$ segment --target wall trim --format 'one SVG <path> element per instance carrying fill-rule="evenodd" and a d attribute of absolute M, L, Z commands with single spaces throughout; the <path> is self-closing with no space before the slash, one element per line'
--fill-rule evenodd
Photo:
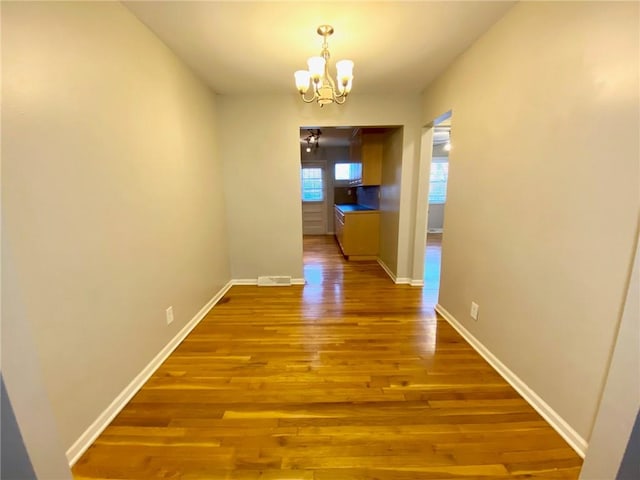
<path fill-rule="evenodd" d="M 249 278 L 245 279 L 231 279 L 231 285 L 236 285 L 243 286 L 241 285 L 257 286 L 258 282 L 257 278 L 254 279 Z M 295 278 L 291 277 L 291 285 L 305 285 L 306 283 L 305 278 Z M 291 286 L 289 285 L 279 285 L 282 286 Z"/>
<path fill-rule="evenodd" d="M 257 286 L 258 282 L 256 277 L 253 279 L 249 278 L 247 279 L 232 279 L 231 282 L 232 285 L 252 285 Z"/>
<path fill-rule="evenodd" d="M 377 262 L 383 269 L 391 279 L 395 284 L 396 282 L 396 276 L 381 258 L 377 257 Z"/>
<path fill-rule="evenodd" d="M 580 457 L 584 458 L 588 445 L 587 441 L 583 438 L 555 411 L 521 379 L 504 364 L 486 347 L 445 309 L 442 305 L 437 304 L 435 309 L 470 345 L 511 385 L 563 438 L 576 452 Z"/>
<path fill-rule="evenodd" d="M 234 284 L 232 280 L 223 286 L 196 314 L 162 349 L 122 391 L 118 395 L 111 403 L 81 435 L 65 453 L 70 466 L 72 467 L 118 414 L 160 366 L 207 314 L 222 298 Z"/>
<path fill-rule="evenodd" d="M 413 286 L 420 287 L 424 286 L 424 280 L 419 280 L 413 279 L 410 281 L 410 285 Z"/>
<path fill-rule="evenodd" d="M 392 271 L 386 264 L 383 260 L 379 258 L 376 259 L 378 263 L 383 269 L 395 284 L 411 284 L 411 279 L 406 277 L 397 277 Z"/>

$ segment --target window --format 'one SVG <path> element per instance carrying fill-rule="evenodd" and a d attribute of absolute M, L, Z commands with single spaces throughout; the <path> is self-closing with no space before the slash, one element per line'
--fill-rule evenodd
<path fill-rule="evenodd" d="M 335 166 L 334 179 L 339 181 L 340 180 L 354 180 L 360 178 L 361 174 L 361 164 L 357 163 L 336 163 Z"/>
<path fill-rule="evenodd" d="M 302 202 L 320 202 L 324 200 L 324 194 L 322 168 L 301 167 L 301 174 L 302 196 Z"/>
<path fill-rule="evenodd" d="M 448 174 L 448 161 L 439 161 L 435 156 L 432 161 L 430 173 L 429 203 L 444 204 L 446 201 L 446 194 Z"/>

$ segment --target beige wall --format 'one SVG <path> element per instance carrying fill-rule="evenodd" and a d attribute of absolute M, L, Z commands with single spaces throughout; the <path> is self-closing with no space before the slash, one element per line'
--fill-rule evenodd
<path fill-rule="evenodd" d="M 373 126 L 404 125 L 402 169 L 398 194 L 400 198 L 399 209 L 398 276 L 406 276 L 412 251 L 411 201 L 412 171 L 417 152 L 416 141 L 420 134 L 420 109 L 419 96 L 370 96 L 354 93 L 343 106 L 331 105 L 321 109 L 316 104 L 305 104 L 295 95 L 218 96 L 221 155 L 224 163 L 225 195 L 229 222 L 232 274 L 233 278 L 254 279 L 260 275 L 287 275 L 297 278 L 302 277 L 302 246 L 299 165 L 299 128 L 303 126 Z"/>
<path fill-rule="evenodd" d="M 402 172 L 403 128 L 398 128 L 392 130 L 385 135 L 383 149 L 382 176 L 382 184 L 380 188 L 380 250 L 379 257 L 392 272 L 398 272 L 398 253 L 399 245 L 398 241 L 401 193 L 400 189 Z M 406 275 L 396 275 L 401 278 Z"/>
<path fill-rule="evenodd" d="M 518 3 L 442 75 L 424 94 L 424 125 L 451 108 L 455 143 L 451 151 L 446 227 L 443 243 L 440 303 L 577 431 L 585 439 L 589 440 L 615 338 L 632 257 L 639 206 L 639 12 L 637 3 L 585 2 Z M 472 321 L 468 315 L 471 301 L 480 304 L 479 322 Z"/>
<path fill-rule="evenodd" d="M 24 318 L 3 315 L 3 327 L 23 320 L 30 324 L 45 386 L 64 447 L 68 448 L 125 387 L 230 278 L 227 235 L 217 143 L 214 95 L 149 31 L 119 3 L 2 3 L 3 116 L 2 179 L 3 254 L 9 254 L 15 274 L 7 277 L 3 261 L 3 312 L 24 311 Z M 167 327 L 164 309 L 174 306 L 175 322 Z M 22 363 L 20 358 L 3 359 L 3 365 Z M 18 378 L 6 370 L 7 385 Z M 13 350 L 15 357 L 30 353 Z"/>

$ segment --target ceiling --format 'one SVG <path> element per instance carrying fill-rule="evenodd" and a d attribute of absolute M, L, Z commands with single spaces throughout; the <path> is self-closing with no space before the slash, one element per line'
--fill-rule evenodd
<path fill-rule="evenodd" d="M 317 25 L 328 23 L 336 29 L 334 35 L 329 38 L 329 47 L 332 57 L 331 72 L 335 74 L 334 62 L 346 57 L 354 61 L 354 92 L 377 93 L 394 91 L 400 93 L 419 93 L 477 38 L 499 19 L 515 2 L 496 1 L 344 2 L 142 1 L 129 1 L 123 3 L 219 94 L 272 93 L 294 92 L 293 71 L 306 68 L 306 58 L 320 53 L 322 38 L 316 34 Z"/>
<path fill-rule="evenodd" d="M 320 147 L 348 147 L 353 137 L 353 132 L 354 128 L 350 127 L 315 127 L 311 128 L 300 128 L 300 145 L 306 148 L 307 144 L 306 139 L 312 131 L 315 132 L 319 129 L 321 133 L 319 144 Z M 450 139 L 450 125 L 439 124 L 433 131 L 433 143 L 437 145 L 447 143 Z M 387 128 L 378 128 L 382 132 L 388 130 Z"/>
<path fill-rule="evenodd" d="M 353 127 L 320 127 L 321 132 L 319 144 L 320 147 L 347 147 L 349 146 L 353 136 Z M 301 128 L 300 131 L 300 143 L 303 147 L 307 145 L 306 139 L 309 135 L 309 131 L 315 131 L 319 128 L 314 127 L 313 129 Z"/>
<path fill-rule="evenodd" d="M 343 127 L 322 127 L 300 128 L 300 143 L 303 148 L 307 146 L 306 138 L 313 132 L 320 130 L 320 137 L 319 146 L 324 148 L 331 147 L 348 147 L 352 140 L 354 127 L 347 126 Z M 450 123 L 448 120 L 441 123 L 433 129 L 433 143 L 437 145 L 447 143 L 450 139 Z M 374 129 L 382 132 L 390 129 L 383 127 Z"/>

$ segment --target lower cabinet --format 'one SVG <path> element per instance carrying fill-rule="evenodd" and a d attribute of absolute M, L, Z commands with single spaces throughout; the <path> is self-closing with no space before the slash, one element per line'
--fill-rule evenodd
<path fill-rule="evenodd" d="M 334 217 L 336 237 L 343 253 L 350 260 L 368 260 L 377 258 L 379 251 L 379 228 L 380 222 L 379 211 L 342 212 L 338 207 L 335 207 Z"/>
<path fill-rule="evenodd" d="M 344 250 L 342 246 L 344 241 L 344 228 L 345 216 L 343 212 L 336 207 L 335 206 L 334 213 L 334 228 L 336 237 L 340 247 Z"/>

